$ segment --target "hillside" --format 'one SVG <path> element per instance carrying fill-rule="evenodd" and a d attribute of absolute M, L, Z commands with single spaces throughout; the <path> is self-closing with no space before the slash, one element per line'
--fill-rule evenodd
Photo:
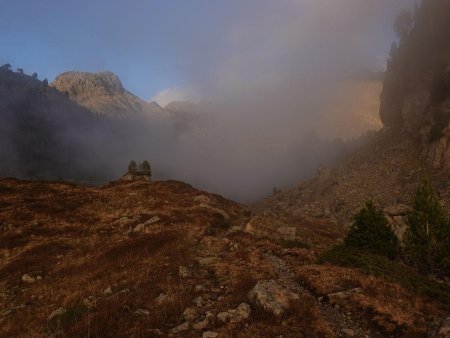
<path fill-rule="evenodd" d="M 0 337 L 80 336 L 101 337 L 150 337 L 167 336 L 190 337 L 330 337 L 382 337 L 411 335 L 423 336 L 431 324 L 444 313 L 446 298 L 432 297 L 393 281 L 365 275 L 363 271 L 321 263 L 318 258 L 324 250 L 339 240 L 338 229 L 325 222 L 309 222 L 301 218 L 285 219 L 254 213 L 240 205 L 179 182 L 116 182 L 95 189 L 59 182 L 33 182 L 5 179 L 0 182 Z M 433 285 L 410 272 L 402 272 L 404 276 L 409 274 L 423 283 Z"/>
<path fill-rule="evenodd" d="M 427 0 L 414 13 L 404 12 L 400 15 L 396 26 L 399 42 L 393 44 L 381 96 L 380 117 L 384 127 L 376 136 L 372 142 L 350 156 L 338 166 L 321 170 L 315 179 L 284 191 L 266 200 L 263 204 L 270 209 L 311 217 L 325 217 L 340 224 L 348 225 L 352 216 L 367 199 L 373 199 L 383 208 L 409 203 L 412 194 L 419 181 L 424 178 L 430 178 L 446 209 L 450 204 L 449 176 L 448 171 L 450 160 L 449 142 L 450 138 L 450 112 L 449 108 L 450 96 L 449 68 L 450 64 L 450 41 L 448 35 L 450 28 L 448 17 L 450 11 L 449 2 L 440 0 Z"/>
<path fill-rule="evenodd" d="M 97 153 L 101 135 L 108 136 L 109 126 L 113 124 L 107 119 L 99 119 L 86 109 L 67 99 L 65 95 L 47 85 L 43 82 L 31 76 L 2 69 L 0 73 L 0 158 L 2 165 L 0 169 L 0 175 L 33 178 L 56 178 L 60 177 L 68 179 L 81 178 L 95 179 L 99 171 L 104 169 L 98 161 L 93 158 L 100 158 Z M 93 165 L 86 166 L 86 162 Z"/>

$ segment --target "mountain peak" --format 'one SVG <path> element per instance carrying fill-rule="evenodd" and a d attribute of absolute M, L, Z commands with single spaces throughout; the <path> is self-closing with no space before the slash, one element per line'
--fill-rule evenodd
<path fill-rule="evenodd" d="M 80 72 L 72 71 L 63 73 L 56 78 L 52 85 L 60 91 L 64 92 L 68 92 L 70 96 L 80 96 L 95 93 L 98 95 L 111 95 L 124 92 L 125 90 L 119 78 L 113 73 L 108 71 L 104 72 L 96 73 Z"/>
<path fill-rule="evenodd" d="M 72 71 L 59 74 L 51 85 L 61 92 L 67 93 L 71 99 L 93 112 L 114 117 L 125 118 L 141 116 L 147 116 L 156 118 L 160 118 L 164 115 L 161 107 L 154 103 L 148 103 L 142 100 L 125 89 L 117 75 L 109 71 L 94 73 Z"/>

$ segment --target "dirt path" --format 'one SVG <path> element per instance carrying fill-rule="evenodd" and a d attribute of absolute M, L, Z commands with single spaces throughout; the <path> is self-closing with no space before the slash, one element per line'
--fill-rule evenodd
<path fill-rule="evenodd" d="M 372 328 L 368 322 L 363 317 L 357 318 L 353 313 L 345 312 L 340 308 L 332 306 L 326 302 L 317 300 L 310 291 L 297 282 L 295 275 L 285 261 L 281 258 L 272 254 L 264 253 L 265 256 L 277 274 L 278 279 L 277 282 L 291 291 L 298 293 L 306 293 L 314 297 L 317 301 L 322 317 L 330 323 L 337 337 L 380 338 L 385 337 L 382 333 Z"/>

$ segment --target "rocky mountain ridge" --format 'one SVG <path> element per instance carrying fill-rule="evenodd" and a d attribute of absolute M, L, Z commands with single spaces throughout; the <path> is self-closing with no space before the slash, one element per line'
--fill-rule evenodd
<path fill-rule="evenodd" d="M 153 102 L 148 103 L 129 92 L 123 86 L 119 78 L 111 72 L 92 73 L 82 72 L 66 72 L 56 77 L 51 86 L 63 93 L 67 93 L 70 98 L 88 109 L 96 113 L 119 118 L 129 118 L 144 117 L 156 119 L 161 119 L 168 118 L 169 114 L 162 109 L 157 103 Z"/>

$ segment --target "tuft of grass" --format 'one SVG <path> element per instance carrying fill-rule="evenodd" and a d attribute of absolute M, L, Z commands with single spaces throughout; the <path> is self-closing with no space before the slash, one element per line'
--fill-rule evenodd
<path fill-rule="evenodd" d="M 68 308 L 65 313 L 52 319 L 52 320 L 48 322 L 47 326 L 47 330 L 48 330 L 50 334 L 57 334 L 64 333 L 65 328 L 70 327 L 79 323 L 83 316 L 89 312 L 89 310 L 86 306 L 82 305 L 79 305 Z"/>
<path fill-rule="evenodd" d="M 9 187 L 5 185 L 0 183 L 0 193 L 7 193 L 12 191 L 13 190 Z"/>
<path fill-rule="evenodd" d="M 310 249 L 311 248 L 309 244 L 303 242 L 298 240 L 283 240 L 281 244 L 283 248 L 291 249 L 296 248 Z"/>
<path fill-rule="evenodd" d="M 444 285 L 430 279 L 418 273 L 402 263 L 398 261 L 394 261 L 382 256 L 368 252 L 362 249 L 350 248 L 343 245 L 338 245 L 326 252 L 320 257 L 319 262 L 323 263 L 327 262 L 339 266 L 357 268 L 366 274 L 382 278 L 388 281 L 397 283 L 409 290 L 419 295 L 425 295 L 438 301 L 450 307 L 450 288 Z"/>

